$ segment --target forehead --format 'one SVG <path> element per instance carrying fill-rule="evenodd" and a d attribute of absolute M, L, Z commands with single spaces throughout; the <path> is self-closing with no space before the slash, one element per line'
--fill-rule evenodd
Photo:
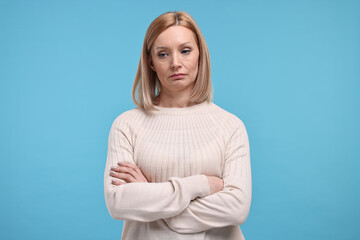
<path fill-rule="evenodd" d="M 196 44 L 195 38 L 195 34 L 189 29 L 185 27 L 181 26 L 173 26 L 168 28 L 159 35 L 156 39 L 154 43 L 154 46 L 168 46 L 181 44 L 185 42 L 190 42 L 194 44 Z"/>

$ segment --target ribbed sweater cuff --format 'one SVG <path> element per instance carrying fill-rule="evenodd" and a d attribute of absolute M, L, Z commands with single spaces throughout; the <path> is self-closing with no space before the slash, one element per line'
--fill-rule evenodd
<path fill-rule="evenodd" d="M 210 194 L 210 190 L 209 183 L 206 176 L 204 175 L 194 175 L 189 177 L 181 178 L 176 178 L 181 184 L 186 192 L 190 195 L 190 199 L 192 200 L 198 197 L 204 197 L 209 195 Z"/>

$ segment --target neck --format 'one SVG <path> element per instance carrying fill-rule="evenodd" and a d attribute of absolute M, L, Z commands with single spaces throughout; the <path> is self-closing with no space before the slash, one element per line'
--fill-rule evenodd
<path fill-rule="evenodd" d="M 191 94 L 184 94 L 177 93 L 179 94 L 173 94 L 162 91 L 158 97 L 156 99 L 156 105 L 160 107 L 175 108 L 180 108 L 192 106 L 193 104 L 189 102 L 189 95 Z"/>

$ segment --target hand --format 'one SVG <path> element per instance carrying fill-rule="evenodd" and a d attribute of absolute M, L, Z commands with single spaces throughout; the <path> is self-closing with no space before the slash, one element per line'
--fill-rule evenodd
<path fill-rule="evenodd" d="M 224 182 L 223 179 L 217 177 L 211 176 L 207 176 L 208 182 L 209 182 L 210 190 L 210 195 L 223 190 L 224 186 Z"/>
<path fill-rule="evenodd" d="M 122 185 L 127 183 L 142 182 L 148 182 L 138 166 L 135 165 L 127 162 L 123 162 L 125 163 L 118 163 L 118 166 L 112 167 L 111 168 L 110 176 L 114 177 L 116 179 L 112 179 L 112 184 L 117 186 Z M 120 181 L 117 179 L 123 180 L 126 182 Z"/>

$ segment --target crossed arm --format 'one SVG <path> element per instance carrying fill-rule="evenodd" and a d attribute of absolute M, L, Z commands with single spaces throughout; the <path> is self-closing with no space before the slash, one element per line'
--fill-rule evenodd
<path fill-rule="evenodd" d="M 162 219 L 167 223 L 170 228 L 179 233 L 193 233 L 207 230 L 211 228 L 243 224 L 249 212 L 251 199 L 251 178 L 249 148 L 247 133 L 243 124 L 235 130 L 226 148 L 225 165 L 223 171 L 223 180 L 213 176 L 197 175 L 184 178 L 170 178 L 168 182 L 160 183 L 148 183 L 141 171 L 133 162 L 132 148 L 125 129 L 120 123 L 115 122 L 110 132 L 108 156 L 104 179 L 106 203 L 110 213 L 115 219 L 142 221 L 146 222 Z"/>
<path fill-rule="evenodd" d="M 128 162 L 119 162 L 118 161 L 117 166 L 111 167 L 111 171 L 109 175 L 113 177 L 112 182 L 112 184 L 116 186 L 120 186 L 128 183 L 143 182 L 147 182 L 148 184 L 148 181 L 141 171 L 139 167 L 132 163 Z M 209 184 L 210 194 L 210 195 L 222 190 L 223 190 L 224 186 L 224 181 L 220 178 L 213 176 L 206 176 L 207 179 Z"/>

